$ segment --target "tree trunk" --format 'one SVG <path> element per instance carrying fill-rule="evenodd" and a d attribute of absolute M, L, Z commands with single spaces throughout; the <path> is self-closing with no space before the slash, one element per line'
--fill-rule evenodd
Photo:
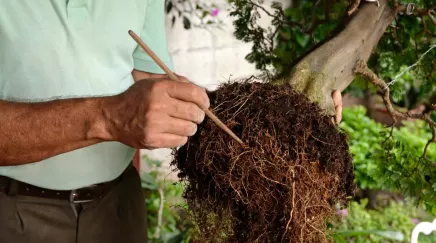
<path fill-rule="evenodd" d="M 316 103 L 330 115 L 334 115 L 334 109 L 331 94 L 333 90 L 339 90 L 343 91 L 353 80 L 355 76 L 354 69 L 356 62 L 360 59 L 367 61 L 388 27 L 392 22 L 395 16 L 395 11 L 388 5 L 387 0 L 380 0 L 380 7 L 373 3 L 363 3 L 358 11 L 344 29 L 336 36 L 310 53 L 295 66 L 290 75 L 284 81 L 290 83 L 296 90 L 305 94 L 311 101 Z"/>

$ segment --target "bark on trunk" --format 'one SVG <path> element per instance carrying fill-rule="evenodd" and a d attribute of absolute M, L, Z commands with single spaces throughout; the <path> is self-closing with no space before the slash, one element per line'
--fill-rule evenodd
<path fill-rule="evenodd" d="M 354 69 L 356 62 L 360 59 L 367 61 L 388 27 L 393 21 L 395 14 L 394 10 L 388 5 L 387 0 L 380 0 L 380 8 L 373 3 L 364 3 L 342 32 L 309 54 L 298 63 L 292 71 L 290 76 L 284 81 L 289 83 L 297 90 L 307 95 L 311 101 L 318 103 L 328 114 L 333 115 L 334 109 L 331 94 L 333 90 L 339 90 L 343 91 L 353 80 L 355 76 Z"/>

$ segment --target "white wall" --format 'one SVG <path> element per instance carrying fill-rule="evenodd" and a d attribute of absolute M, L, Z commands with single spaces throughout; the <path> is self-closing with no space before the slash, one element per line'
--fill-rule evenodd
<path fill-rule="evenodd" d="M 213 2 L 217 5 L 220 12 L 218 16 L 222 21 L 221 29 L 195 29 L 185 30 L 180 20 L 174 27 L 170 27 L 171 19 L 167 19 L 168 46 L 173 62 L 175 70 L 178 74 L 186 76 L 192 81 L 199 85 L 213 90 L 221 82 L 236 78 L 247 77 L 259 73 L 254 66 L 246 61 L 245 56 L 251 51 L 251 44 L 244 43 L 236 39 L 233 35 L 234 28 L 232 23 L 233 19 L 228 16 L 229 10 L 229 6 L 226 0 L 204 0 L 208 2 Z M 143 151 L 143 153 L 153 158 L 165 161 L 165 166 L 169 172 L 168 166 L 171 159 L 171 155 L 170 150 L 164 149 L 150 151 Z M 263 25 L 270 23 L 270 19 L 266 16 L 262 19 Z M 267 9 L 271 2 L 271 0 L 266 0 L 264 5 Z M 282 2 L 289 2 L 289 0 L 274 0 Z M 142 168 L 147 169 L 143 162 Z"/>

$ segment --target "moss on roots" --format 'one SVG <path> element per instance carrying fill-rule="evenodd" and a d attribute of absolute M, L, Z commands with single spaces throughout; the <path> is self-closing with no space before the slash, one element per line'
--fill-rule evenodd
<path fill-rule="evenodd" d="M 242 146 L 233 140 L 209 119 L 199 126 L 197 134 L 189 139 L 187 144 L 174 152 L 175 156 L 173 163 L 178 169 L 181 180 L 187 182 L 184 195 L 200 232 L 197 237 L 200 242 L 326 242 L 326 219 L 333 215 L 335 203 L 347 204 L 347 197 L 353 194 L 354 189 L 352 164 L 345 135 L 332 123 L 331 118 L 323 114 L 318 106 L 310 102 L 304 95 L 294 92 L 290 85 L 276 85 L 256 83 L 248 81 L 240 83 L 226 83 L 210 95 L 213 110 L 248 146 Z"/>

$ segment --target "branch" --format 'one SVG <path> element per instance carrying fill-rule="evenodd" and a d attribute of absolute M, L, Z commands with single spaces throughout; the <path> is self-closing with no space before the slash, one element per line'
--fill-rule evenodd
<path fill-rule="evenodd" d="M 409 15 L 415 16 L 421 18 L 423 30 L 422 32 L 429 34 L 433 36 L 436 36 L 435 34 L 428 29 L 425 21 L 425 17 L 428 17 L 433 24 L 436 25 L 436 5 L 434 5 L 428 8 L 421 8 L 417 6 L 413 3 L 404 4 L 400 4 L 399 5 L 397 1 L 394 1 L 394 8 L 396 12 L 396 13 Z"/>
<path fill-rule="evenodd" d="M 158 213 L 158 220 L 156 230 L 154 237 L 154 239 L 159 239 L 161 234 L 162 224 L 162 217 L 164 205 L 164 192 L 162 188 L 159 188 L 158 190 L 160 197 L 160 203 Z"/>
<path fill-rule="evenodd" d="M 219 20 L 213 23 L 209 23 L 210 19 L 205 18 L 203 15 L 203 11 L 209 11 L 207 4 L 194 3 L 190 1 L 185 1 L 169 0 L 168 2 L 172 4 L 172 8 L 171 8 L 170 12 L 179 12 L 179 18 L 182 16 L 188 19 L 190 23 L 193 27 L 206 29 L 209 26 L 218 27 L 220 26 L 216 26 L 222 22 Z M 173 13 L 173 18 L 175 19 L 178 13 Z M 194 23 L 194 16 L 196 21 L 197 19 L 201 23 Z M 211 19 L 215 20 L 215 16 Z M 187 2 L 189 4 L 184 4 Z"/>
<path fill-rule="evenodd" d="M 436 5 L 434 5 L 428 8 L 421 8 L 412 3 L 406 4 L 402 4 L 394 3 L 394 8 L 397 13 L 410 15 L 419 16 L 431 15 L 434 10 L 435 12 L 436 8 Z"/>
<path fill-rule="evenodd" d="M 286 25 L 290 27 L 296 26 L 297 27 L 304 33 L 308 35 L 312 35 L 315 29 L 317 29 L 320 25 L 325 23 L 330 20 L 330 15 L 331 3 L 329 0 L 327 3 L 324 10 L 325 16 L 323 20 L 320 20 L 316 18 L 315 17 L 311 27 L 307 29 L 301 24 L 297 22 L 293 21 L 291 21 L 285 18 L 285 15 L 282 9 L 280 9 L 279 15 L 275 15 L 267 10 L 266 8 L 261 5 L 256 3 L 251 0 L 246 1 L 253 6 L 254 6 L 260 9 L 266 14 L 276 20 L 280 22 L 279 27 L 282 25 Z"/>
<path fill-rule="evenodd" d="M 248 3 L 252 5 L 258 7 L 256 8 L 260 8 L 262 10 L 268 15 L 273 18 L 277 17 L 276 16 L 272 14 L 262 6 L 259 4 L 257 4 L 250 0 L 248 0 Z"/>
<path fill-rule="evenodd" d="M 332 90 L 338 90 L 342 91 L 354 80 L 355 74 L 353 70 L 357 60 L 361 59 L 367 61 L 373 52 L 380 39 L 384 34 L 388 26 L 390 26 L 395 16 L 393 9 L 388 5 L 387 0 L 380 0 L 380 8 L 373 4 L 363 4 L 360 8 L 344 26 L 343 30 L 303 57 L 298 62 L 290 71 L 289 77 L 285 77 L 283 81 L 291 84 L 295 90 L 304 94 L 313 102 L 317 103 L 328 115 L 335 115 L 335 108 L 331 96 Z"/>
<path fill-rule="evenodd" d="M 266 14 L 276 20 L 280 22 L 280 24 L 279 26 L 284 24 L 290 26 L 290 27 L 295 26 L 296 26 L 304 32 L 304 27 L 300 23 L 288 20 L 287 20 L 283 18 L 285 15 L 282 9 L 280 11 L 280 15 L 275 15 L 268 11 L 266 8 L 259 4 L 257 4 L 250 0 L 248 0 L 247 3 L 252 5 L 260 9 Z"/>
<path fill-rule="evenodd" d="M 431 143 L 436 142 L 436 122 L 431 119 L 430 114 L 436 110 L 436 106 L 434 103 L 429 111 L 418 114 L 413 114 L 409 112 L 411 111 L 403 112 L 399 111 L 393 107 L 390 98 L 390 91 L 389 87 L 386 82 L 379 78 L 372 70 L 368 68 L 367 64 L 363 61 L 359 59 L 356 64 L 354 72 L 367 78 L 373 84 L 380 88 L 381 95 L 384 103 L 390 115 L 394 121 L 394 124 L 397 123 L 398 119 L 418 119 L 426 122 L 429 126 L 432 132 L 432 137 L 427 143 L 424 149 L 424 154 L 420 157 L 426 159 L 428 149 Z"/>

